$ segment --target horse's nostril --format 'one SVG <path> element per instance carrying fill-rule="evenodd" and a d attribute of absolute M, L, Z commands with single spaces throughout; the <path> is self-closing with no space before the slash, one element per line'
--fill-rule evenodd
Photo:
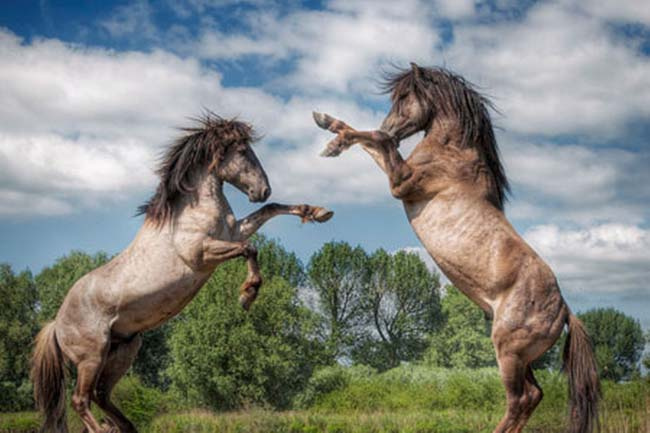
<path fill-rule="evenodd" d="M 265 187 L 262 191 L 262 196 L 265 200 L 266 199 L 270 196 L 271 191 L 269 187 Z"/>

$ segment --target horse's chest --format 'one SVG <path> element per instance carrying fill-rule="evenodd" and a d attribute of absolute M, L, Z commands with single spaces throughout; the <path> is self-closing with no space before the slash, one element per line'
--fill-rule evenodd
<path fill-rule="evenodd" d="M 482 306 L 490 296 L 481 289 L 485 281 L 483 269 L 487 268 L 485 255 L 481 254 L 483 228 L 477 227 L 469 211 L 461 211 L 432 203 L 427 203 L 422 205 L 404 206 L 412 227 L 425 248 L 435 261 L 439 268 L 452 283 Z"/>

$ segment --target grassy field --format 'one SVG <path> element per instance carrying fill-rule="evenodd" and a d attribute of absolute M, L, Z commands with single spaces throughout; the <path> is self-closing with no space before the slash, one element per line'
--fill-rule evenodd
<path fill-rule="evenodd" d="M 219 413 L 182 407 L 173 397 L 144 387 L 136 379 L 128 378 L 116 391 L 116 397 L 123 409 L 143 433 L 209 432 L 218 433 L 438 433 L 491 432 L 502 415 L 504 407 L 503 391 L 495 369 L 455 371 L 414 367 L 401 367 L 379 375 L 367 369 L 330 368 L 316 374 L 305 391 L 295 399 L 296 410 L 279 412 L 257 409 L 235 412 Z M 641 379 L 632 382 L 615 384 L 610 382 L 603 383 L 603 400 L 600 419 L 603 433 L 650 433 L 650 382 Z M 537 374 L 545 392 L 545 398 L 524 431 L 531 433 L 558 433 L 566 431 L 566 381 L 559 373 L 541 372 Z M 40 421 L 36 413 L 27 412 L 14 414 L 0 414 L 0 432 L 36 432 Z M 75 414 L 69 414 L 70 432 L 81 431 L 79 421 Z"/>

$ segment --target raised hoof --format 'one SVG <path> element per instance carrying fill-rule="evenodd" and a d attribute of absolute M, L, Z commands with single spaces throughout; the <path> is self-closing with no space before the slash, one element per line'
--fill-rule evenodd
<path fill-rule="evenodd" d="M 335 157 L 340 155 L 341 153 L 341 149 L 337 147 L 332 147 L 328 146 L 327 148 L 323 150 L 320 154 L 320 156 L 325 157 Z"/>
<path fill-rule="evenodd" d="M 255 300 L 258 294 L 259 288 L 261 285 L 261 279 L 253 283 L 245 282 L 243 286 L 240 291 L 241 294 L 239 298 L 239 302 L 244 310 L 248 311 Z"/>
<path fill-rule="evenodd" d="M 239 302 L 242 307 L 245 311 L 249 311 L 251 304 L 252 306 L 252 301 L 250 297 L 246 294 L 242 294 L 239 298 Z"/>
<path fill-rule="evenodd" d="M 317 112 L 313 111 L 315 112 L 312 112 L 313 118 L 316 123 L 320 128 L 328 130 L 332 123 L 334 119 L 330 116 L 326 114 Z"/>
<path fill-rule="evenodd" d="M 318 223 L 322 223 L 327 221 L 333 217 L 334 213 L 334 212 L 330 210 L 320 207 L 316 207 L 312 215 L 312 219 Z"/>

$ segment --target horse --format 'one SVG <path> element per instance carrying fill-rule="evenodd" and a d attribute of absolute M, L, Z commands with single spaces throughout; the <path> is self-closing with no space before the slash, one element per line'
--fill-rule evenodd
<path fill-rule="evenodd" d="M 506 391 L 507 409 L 494 433 L 520 433 L 542 398 L 542 390 L 534 376 L 531 364 L 553 345 L 568 324 L 568 333 L 564 350 L 564 368 L 568 375 L 570 403 L 569 424 L 571 433 L 589 433 L 598 425 L 597 406 L 600 394 L 598 374 L 591 342 L 582 323 L 571 311 L 563 298 L 552 270 L 511 226 L 503 211 L 510 187 L 500 160 L 489 111 L 493 106 L 473 85 L 460 76 L 444 68 L 424 67 L 411 63 L 411 67 L 388 74 L 384 83 L 384 91 L 391 94 L 391 108 L 378 130 L 360 131 L 329 115 L 315 112 L 314 119 L 318 126 L 336 134 L 321 155 L 333 157 L 358 143 L 387 175 L 391 194 L 402 202 L 409 222 L 417 236 L 440 269 L 458 289 L 479 306 L 492 321 L 491 337 L 495 349 L 499 371 Z M 425 134 L 405 161 L 398 150 L 400 141 L 420 131 Z"/>
<path fill-rule="evenodd" d="M 184 134 L 171 144 L 157 170 L 160 182 L 154 195 L 137 212 L 145 215 L 143 224 L 129 246 L 106 264 L 90 272 L 77 281 L 68 292 L 54 320 L 46 324 L 36 337 L 31 370 L 35 400 L 45 419 L 41 431 L 66 432 L 65 409 L 66 405 L 64 365 L 76 365 L 77 377 L 71 403 L 89 433 L 136 432 L 135 426 L 111 403 L 111 391 L 133 363 L 141 343 L 141 333 L 160 325 L 176 315 L 191 301 L 218 265 L 233 258 L 245 257 L 249 273 L 241 288 L 240 303 L 247 311 L 255 299 L 262 281 L 258 267 L 256 250 L 248 240 L 266 221 L 280 214 L 296 215 L 307 221 L 325 222 L 334 213 L 318 206 L 268 204 L 242 219 L 237 220 L 223 192 L 223 182 L 229 183 L 248 196 L 250 202 L 265 202 L 272 192 L 265 172 L 251 146 L 256 137 L 251 125 L 235 119 L 228 120 L 209 112 L 196 119 L 199 123 L 183 129 Z M 109 416 L 101 426 L 89 409 L 93 401 Z"/>

